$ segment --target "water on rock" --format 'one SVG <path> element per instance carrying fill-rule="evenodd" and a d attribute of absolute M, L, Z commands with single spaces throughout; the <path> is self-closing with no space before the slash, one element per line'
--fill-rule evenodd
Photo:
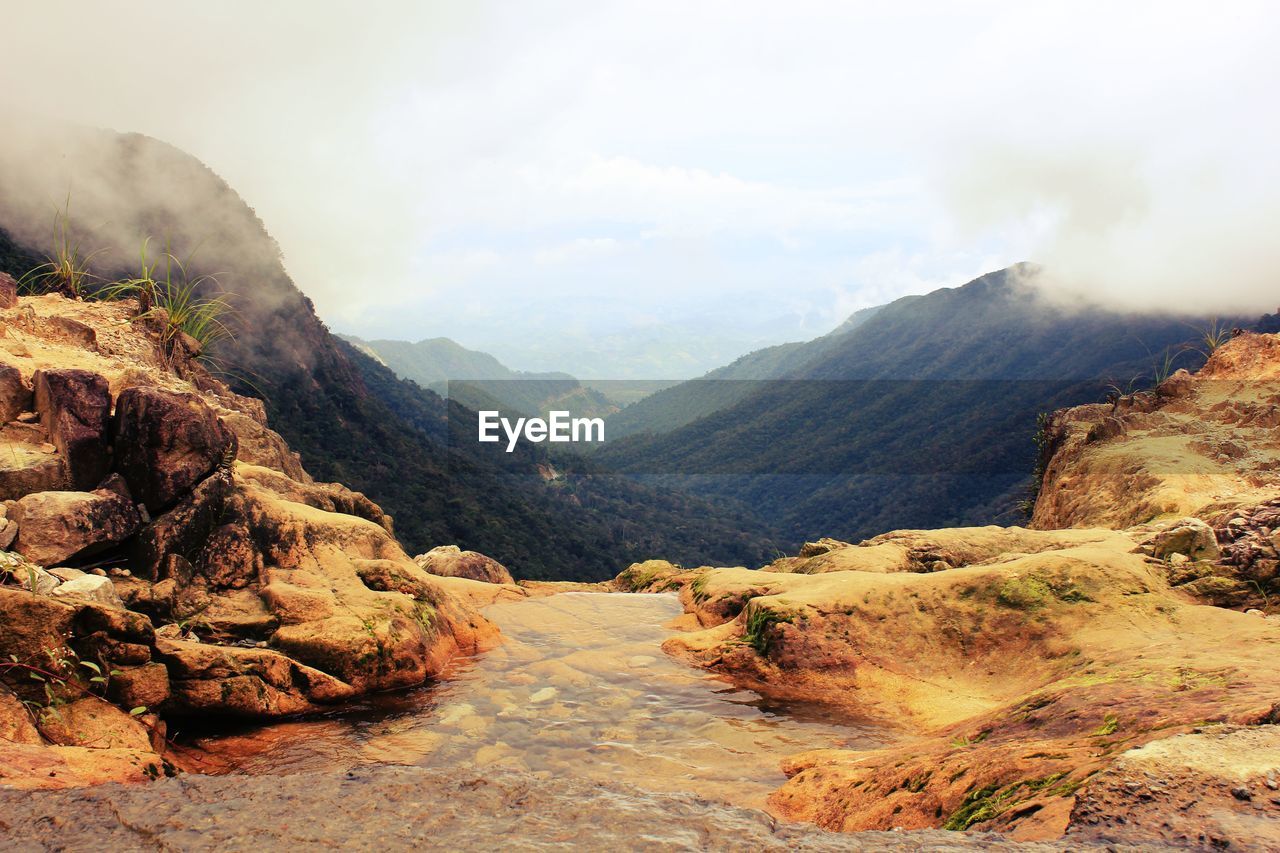
<path fill-rule="evenodd" d="M 665 656 L 658 646 L 672 631 L 664 625 L 682 611 L 674 595 L 568 594 L 496 605 L 485 614 L 502 628 L 506 643 L 487 654 L 458 662 L 447 682 L 409 693 L 373 697 L 340 714 L 194 738 L 209 772 L 276 774 L 337 770 L 370 765 L 409 765 L 466 770 L 522 771 L 546 778 L 575 778 L 602 783 L 621 782 L 651 791 L 684 791 L 742 806 L 763 807 L 767 795 L 785 781 L 778 764 L 783 757 L 812 748 L 869 748 L 884 743 L 886 732 L 809 706 L 780 706 Z"/>

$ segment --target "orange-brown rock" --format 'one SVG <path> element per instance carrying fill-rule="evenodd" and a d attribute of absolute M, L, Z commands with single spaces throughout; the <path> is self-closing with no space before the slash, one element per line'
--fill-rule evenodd
<path fill-rule="evenodd" d="M 1196 375 L 1180 371 L 1156 391 L 1120 398 L 1116 403 L 1082 406 L 1055 413 L 1047 429 L 1057 449 L 1048 463 L 1031 524 L 1040 529 L 1100 526 L 1122 528 L 1163 518 L 1194 516 L 1205 520 L 1238 507 L 1260 504 L 1280 492 L 1280 431 L 1280 335 L 1242 334 L 1219 347 Z"/>
<path fill-rule="evenodd" d="M 136 718 L 97 696 L 86 696 L 64 704 L 42 708 L 37 717 L 37 726 L 42 736 L 51 743 L 63 746 L 74 746 L 99 749 L 122 749 L 142 752 L 151 751 L 151 739 L 147 730 Z"/>
<path fill-rule="evenodd" d="M 41 744 L 41 737 L 33 722 L 30 712 L 18 697 L 7 688 L 0 686 L 0 740 L 22 744 Z"/>
<path fill-rule="evenodd" d="M 901 742 L 872 751 L 820 750 L 795 756 L 783 766 L 790 780 L 771 800 L 780 815 L 842 830 L 932 827 L 997 830 L 1024 839 L 1068 837 L 1079 842 L 1170 843 L 1204 847 L 1280 846 L 1263 793 L 1274 779 L 1280 675 L 1280 619 L 1273 615 L 1280 525 L 1280 336 L 1243 335 L 1220 347 L 1200 374 L 1178 373 L 1156 391 L 1057 413 L 1049 423 L 1051 455 L 1031 530 L 997 527 L 889 533 L 853 546 L 827 542 L 757 572 L 739 568 L 686 570 L 653 561 L 633 566 L 616 581 L 619 588 L 679 589 L 685 607 L 702 628 L 668 639 L 667 651 L 768 694 L 821 701 L 902 729 Z"/>
<path fill-rule="evenodd" d="M 1280 679 L 1280 622 L 1189 603 L 1168 586 L 1162 565 L 1121 532 L 1072 530 L 1054 549 L 1041 536 L 1038 553 L 1010 553 L 938 572 L 834 570 L 817 574 L 760 573 L 742 569 L 705 569 L 673 576 L 686 605 L 707 629 L 672 637 L 666 650 L 768 694 L 822 701 L 914 734 L 901 745 L 870 752 L 829 751 L 797 757 L 785 768 L 792 779 L 772 799 L 782 815 L 844 830 L 935 827 L 1007 829 L 1023 837 L 1053 837 L 1065 830 L 1076 791 L 1122 750 L 1191 728 L 1209 718 L 1244 723 L 1265 717 L 1276 698 L 1273 687 Z M 980 555 L 989 529 L 978 528 L 972 546 L 963 547 L 964 530 L 945 530 L 934 545 Z M 927 533 L 915 530 L 908 538 L 922 545 Z"/>
<path fill-rule="evenodd" d="M 83 492 L 50 491 L 27 495 L 16 502 L 10 515 L 19 527 L 13 549 L 33 562 L 45 566 L 53 566 L 73 559 L 85 557 L 123 541 L 139 529 L 140 517 L 132 502 L 111 491 Z"/>
<path fill-rule="evenodd" d="M 6 309 L 15 307 L 18 303 L 17 292 L 17 283 L 12 277 L 4 273 L 0 273 L 0 309 Z"/>
<path fill-rule="evenodd" d="M 448 577 L 457 577 L 497 584 L 513 584 L 514 580 L 505 566 L 490 557 L 473 551 L 463 551 L 454 545 L 437 546 L 427 553 L 414 558 L 415 563 L 430 574 Z"/>
<path fill-rule="evenodd" d="M 130 301 L 90 303 L 44 295 L 24 298 L 6 312 L 0 349 L 17 370 L 17 386 L 33 387 L 41 421 L 0 424 L 0 500 L 6 500 L 0 530 L 21 553 L 50 564 L 94 557 L 93 548 L 105 548 L 113 566 L 110 578 L 62 571 L 42 596 L 18 588 L 10 572 L 0 577 L 0 652 L 25 664 L 55 656 L 78 677 L 58 686 L 58 705 L 80 715 L 85 693 L 103 694 L 124 709 L 146 707 L 170 714 L 270 718 L 321 709 L 368 691 L 415 685 L 441 674 L 453 655 L 474 653 L 497 635 L 476 609 L 488 600 L 461 581 L 427 574 L 406 555 L 394 538 L 392 521 L 372 500 L 337 484 L 315 484 L 281 438 L 267 427 L 263 403 L 236 395 L 193 360 L 191 346 L 163 347 L 164 330 L 137 320 L 138 306 Z M 108 748 L 6 742 L 0 753 L 0 777 L 6 783 L 42 786 L 153 776 L 164 763 L 136 737 L 127 744 L 114 735 Z M 42 703 L 36 683 L 7 666 L 0 677 L 32 702 Z M 117 591 L 129 611 L 83 597 Z M 141 501 L 152 516 L 138 530 L 133 500 Z M 105 439 L 113 396 L 116 410 L 113 447 Z M 99 491 L 66 493 L 68 479 L 88 484 Z M 48 736 L 69 742 L 70 735 L 50 722 Z M 91 683 L 89 662 L 111 675 Z M 50 781 L 25 777 L 42 772 Z"/>
<path fill-rule="evenodd" d="M 302 665 L 277 652 L 265 649 L 247 648 L 168 639 L 157 639 L 157 658 L 168 667 L 170 698 L 164 710 L 180 715 L 215 714 L 247 718 L 269 718 L 306 712 L 353 697 L 356 693 L 350 686 L 327 674 Z"/>

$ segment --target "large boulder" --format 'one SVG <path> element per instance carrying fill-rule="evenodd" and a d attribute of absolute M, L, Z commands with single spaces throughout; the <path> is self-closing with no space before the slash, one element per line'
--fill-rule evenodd
<path fill-rule="evenodd" d="M 139 529 L 141 521 L 137 510 L 129 500 L 113 492 L 103 490 L 96 492 L 44 492 L 28 495 L 17 501 L 10 515 L 18 522 L 18 534 L 12 549 L 36 564 L 51 566 L 94 553 L 122 541 Z"/>
<path fill-rule="evenodd" d="M 457 577 L 497 584 L 513 584 L 514 580 L 509 571 L 499 562 L 483 554 L 472 551 L 463 551 L 455 545 L 438 546 L 427 553 L 415 557 L 414 561 L 425 571 L 431 574 L 446 577 Z"/>
<path fill-rule="evenodd" d="M 134 387 L 123 391 L 117 400 L 114 426 L 115 470 L 124 477 L 132 494 L 152 512 L 157 512 L 175 503 L 230 456 L 234 448 L 234 437 L 210 406 L 197 396 L 144 387 Z"/>
<path fill-rule="evenodd" d="M 16 418 L 22 412 L 30 410 L 32 402 L 32 393 L 23 381 L 21 374 L 18 369 L 8 364 L 0 363 L 0 424 L 8 423 Z"/>
<path fill-rule="evenodd" d="M 222 523 L 227 501 L 233 490 L 231 474 L 222 470 L 204 480 L 170 511 L 155 519 L 140 532 L 132 546 L 132 556 L 134 571 L 151 580 L 164 580 L 170 576 L 165 569 L 173 564 L 169 557 L 180 557 L 183 563 L 189 563 L 179 555 L 201 555 L 213 530 Z"/>
<path fill-rule="evenodd" d="M 38 370 L 33 377 L 35 406 L 50 440 L 65 460 L 72 488 L 86 490 L 95 488 L 109 472 L 108 440 L 111 400 L 107 378 L 95 373 L 80 369 Z"/>

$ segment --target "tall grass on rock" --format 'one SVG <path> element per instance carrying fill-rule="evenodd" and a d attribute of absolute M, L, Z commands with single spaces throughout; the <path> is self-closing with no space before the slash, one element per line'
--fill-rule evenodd
<path fill-rule="evenodd" d="M 141 316 L 164 318 L 163 345 L 166 356 L 172 356 L 184 343 L 184 334 L 196 343 L 201 354 L 207 354 L 212 346 L 234 336 L 227 322 L 233 311 L 227 295 L 208 296 L 204 294 L 218 286 L 215 275 L 192 275 L 183 261 L 167 250 L 163 252 L 153 261 L 148 257 L 149 237 L 140 249 L 140 268 L 137 276 L 112 283 L 100 289 L 98 295 L 106 299 L 137 298 Z"/>

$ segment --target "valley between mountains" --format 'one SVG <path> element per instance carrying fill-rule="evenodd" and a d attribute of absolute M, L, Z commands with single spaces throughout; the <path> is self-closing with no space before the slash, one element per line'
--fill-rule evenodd
<path fill-rule="evenodd" d="M 172 227 L 174 252 L 198 238 L 224 277 L 201 281 L 205 298 L 235 298 L 234 334 L 201 341 L 151 289 L 110 289 L 126 274 L 104 260 L 84 290 L 32 285 L 42 254 L 34 189 L 0 203 L 0 313 L 0 837 L 10 849 L 241 849 L 322 843 L 460 846 L 495 837 L 533 848 L 645 845 L 658 849 L 1280 849 L 1280 338 L 1272 318 L 1219 320 L 1207 336 L 1199 318 L 1063 308 L 1046 302 L 1022 266 L 860 313 L 826 337 L 753 353 L 707 377 L 619 399 L 572 376 L 538 379 L 606 411 L 610 441 L 595 454 L 488 453 L 455 438 L 474 433 L 475 411 L 393 371 L 374 343 L 336 338 L 288 276 L 261 221 L 223 181 L 188 155 L 145 137 L 75 129 L 32 141 L 54 147 L 75 138 L 76 160 L 110 182 L 113 229 L 141 242 L 158 221 Z M 196 209 L 165 190 L 175 173 L 206 202 Z M 506 396 L 501 405 L 541 407 L 548 398 Z"/>
<path fill-rule="evenodd" d="M 233 393 L 187 353 L 168 351 L 136 304 L 19 295 L 4 279 L 4 454 L 3 717 L 0 774 L 4 787 L 50 794 L 0 793 L 6 830 L 37 841 L 53 831 L 36 816 L 54 810 L 72 833 L 142 825 L 173 839 L 200 813 L 174 801 L 173 782 L 201 796 L 250 796 L 265 809 L 297 779 L 315 777 L 291 808 L 326 810 L 330 779 L 360 779 L 367 796 L 446 791 L 463 778 L 509 790 L 536 783 L 552 813 L 588 796 L 567 780 L 580 775 L 654 810 L 685 793 L 729 802 L 689 817 L 726 844 L 828 846 L 828 835 L 750 818 L 743 805 L 838 832 L 951 830 L 946 845 L 992 830 L 1013 841 L 1275 845 L 1280 619 L 1268 614 L 1277 571 L 1280 336 L 1245 333 L 1219 347 L 1195 375 L 1181 370 L 1153 390 L 1059 411 L 1046 422 L 1044 477 L 1030 526 L 900 530 L 851 544 L 828 537 L 757 568 L 685 567 L 657 559 L 638 562 L 604 585 L 515 581 L 498 561 L 447 546 L 410 559 L 376 503 L 339 485 L 314 482 L 253 400 Z M 658 593 L 672 611 L 611 607 L 630 593 Z M 870 849 L 912 847 L 936 836 L 865 836 Z M 381 690 L 440 684 L 388 707 Z M 99 810 L 145 808 L 139 825 Z M 298 840 L 298 828 L 280 823 L 266 837 Z M 209 730 L 219 720 L 268 728 Z M 513 831 L 545 832 L 516 814 Z"/>

